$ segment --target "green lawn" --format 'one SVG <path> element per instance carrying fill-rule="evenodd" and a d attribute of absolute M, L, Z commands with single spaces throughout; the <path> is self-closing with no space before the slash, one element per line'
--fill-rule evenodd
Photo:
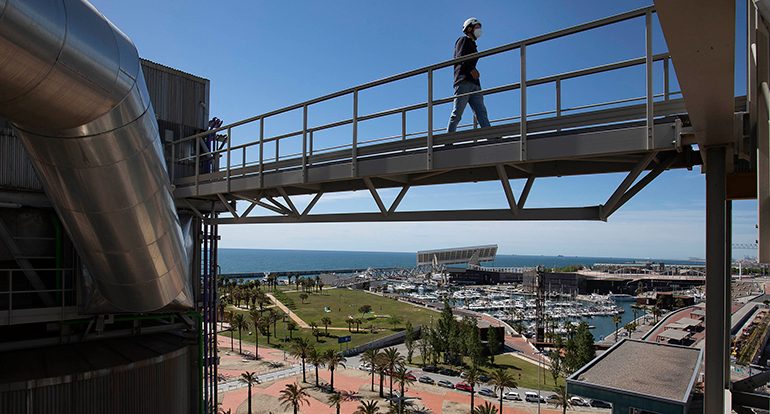
<path fill-rule="evenodd" d="M 512 355 L 495 355 L 495 366 L 484 366 L 480 369 L 489 375 L 492 370 L 499 367 L 511 370 L 519 387 L 538 389 L 538 368 L 536 364 L 530 363 L 523 360 Z M 546 368 L 541 369 L 540 376 L 540 388 L 543 390 L 554 391 L 555 389 L 550 371 Z M 412 363 L 417 367 L 422 367 L 422 363 L 421 356 L 415 356 Z M 558 379 L 558 385 L 565 385 L 565 380 L 563 376 Z M 440 363 L 439 368 L 454 368 L 454 367 Z M 467 358 L 464 359 L 466 367 L 470 367 L 470 360 Z"/>
<path fill-rule="evenodd" d="M 307 323 L 316 322 L 322 334 L 325 328 L 320 322 L 325 315 L 332 320 L 330 327 L 337 327 L 345 329 L 328 329 L 328 336 L 313 337 L 310 329 L 300 329 L 292 333 L 293 337 L 307 337 L 321 351 L 330 348 L 338 350 L 352 348 L 382 337 L 387 336 L 404 329 L 403 323 L 395 328 L 387 322 L 387 318 L 379 318 L 374 315 L 402 316 L 404 323 L 408 320 L 415 326 L 430 323 L 430 316 L 437 318 L 439 313 L 394 300 L 358 291 L 343 289 L 324 289 L 323 294 L 310 294 L 303 304 L 298 291 L 286 294 L 294 300 L 297 308 L 293 311 Z M 282 348 L 283 340 L 283 323 L 279 321 L 276 325 L 278 330 L 277 334 L 271 329 L 270 346 L 263 334 L 259 336 L 259 347 L 271 346 L 277 348 Z M 364 321 L 358 332 L 355 325 L 348 329 L 348 315 L 359 318 L 358 308 L 365 304 L 372 306 L 373 312 L 363 317 Z M 242 340 L 254 343 L 255 338 L 254 329 L 250 328 L 252 335 L 248 335 L 248 331 L 241 331 Z M 351 336 L 351 342 L 340 345 L 337 339 L 342 336 Z M 333 311 L 325 312 L 323 307 L 328 307 Z M 238 340 L 238 332 L 234 331 L 234 338 Z M 230 336 L 230 332 L 221 332 L 225 336 Z M 242 310 L 233 310 L 237 312 L 248 313 Z M 370 327 L 376 329 L 372 334 Z M 236 340 L 235 347 L 236 352 L 238 348 Z"/>

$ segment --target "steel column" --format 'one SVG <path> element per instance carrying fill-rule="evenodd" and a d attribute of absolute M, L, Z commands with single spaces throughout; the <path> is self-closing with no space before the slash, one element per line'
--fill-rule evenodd
<path fill-rule="evenodd" d="M 527 117 L 526 74 L 526 44 L 522 44 L 520 48 L 520 128 L 522 159 L 527 160 L 526 151 Z"/>
<path fill-rule="evenodd" d="M 357 140 L 358 126 L 358 90 L 353 91 L 353 117 L 352 124 L 353 128 L 352 133 L 352 147 L 351 174 L 352 178 L 357 176 L 357 164 L 358 144 Z"/>
<path fill-rule="evenodd" d="M 645 15 L 646 29 L 645 27 L 646 41 L 646 92 L 647 133 L 647 149 L 653 149 L 654 145 L 654 113 L 653 70 L 653 49 L 652 18 L 652 11 L 648 10 Z"/>
<path fill-rule="evenodd" d="M 428 94 L 427 105 L 428 117 L 427 140 L 427 165 L 426 169 L 430 171 L 433 169 L 433 70 L 428 70 Z"/>
<path fill-rule="evenodd" d="M 726 149 L 722 147 L 713 147 L 706 150 L 706 296 L 705 375 L 705 414 L 724 414 L 725 394 L 729 381 L 725 374 L 725 359 L 727 355 L 724 336 L 730 333 L 725 331 L 725 282 L 726 258 L 725 245 L 726 223 Z"/>

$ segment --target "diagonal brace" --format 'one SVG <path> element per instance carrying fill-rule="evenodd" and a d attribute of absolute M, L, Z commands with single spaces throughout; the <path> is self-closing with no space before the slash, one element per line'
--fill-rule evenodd
<path fill-rule="evenodd" d="M 299 218 L 300 215 L 298 211 L 286 192 L 283 187 L 277 187 L 277 188 L 279 192 L 282 196 L 291 210 L 292 214 L 296 217 Z"/>
<path fill-rule="evenodd" d="M 513 215 L 518 215 L 519 209 L 512 191 L 507 173 L 504 165 L 496 164 L 497 171 L 507 198 L 511 211 Z"/>
<path fill-rule="evenodd" d="M 385 207 L 374 186 L 370 178 L 365 176 L 363 179 L 365 183 L 377 205 L 380 211 L 383 216 L 387 217 L 388 211 Z"/>
<path fill-rule="evenodd" d="M 535 179 L 535 175 L 530 175 L 528 178 L 517 205 L 518 209 L 521 210 L 523 209 Z"/>
<path fill-rule="evenodd" d="M 228 201 L 224 196 L 222 193 L 217 193 L 217 195 L 220 200 L 225 206 L 230 213 L 231 213 L 234 218 L 238 219 L 239 217 L 236 210 L 232 207 Z"/>
<path fill-rule="evenodd" d="M 312 209 L 321 197 L 323 195 L 323 191 L 319 191 L 315 196 L 313 199 L 307 206 L 301 215 L 300 218 L 307 216 L 308 214 Z"/>
<path fill-rule="evenodd" d="M 645 169 L 658 153 L 656 150 L 645 155 L 643 159 L 638 162 L 611 196 L 604 205 L 604 211 L 602 219 L 605 220 L 610 215 L 606 213 L 614 210 L 616 205 L 623 195 Z"/>
<path fill-rule="evenodd" d="M 612 209 L 608 209 L 605 207 L 602 214 L 603 220 L 605 220 L 645 187 L 662 173 L 673 165 L 681 156 L 678 154 L 673 154 L 666 159 L 652 170 L 629 190 L 622 195 Z"/>
<path fill-rule="evenodd" d="M 399 193 L 395 200 L 393 202 L 391 206 L 388 210 L 388 214 L 393 214 L 400 203 L 403 199 L 410 187 L 409 185 L 405 185 Z"/>
<path fill-rule="evenodd" d="M 235 197 L 245 201 L 248 201 L 256 205 L 275 212 L 282 215 L 288 215 L 288 210 L 275 207 L 263 202 L 258 199 L 262 197 L 259 197 L 256 199 L 249 198 L 236 193 L 232 193 Z M 244 213 L 242 217 L 249 215 L 246 213 Z M 248 210 L 249 212 L 251 208 Z"/>

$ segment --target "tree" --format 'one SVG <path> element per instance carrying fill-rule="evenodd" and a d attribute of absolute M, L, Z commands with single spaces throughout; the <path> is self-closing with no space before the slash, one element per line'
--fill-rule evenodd
<path fill-rule="evenodd" d="M 624 326 L 624 329 L 626 329 L 629 335 L 629 339 L 631 337 L 632 333 L 636 330 L 637 326 L 637 323 L 633 322 L 629 323 Z"/>
<path fill-rule="evenodd" d="M 357 327 L 357 332 L 360 332 L 360 325 L 364 323 L 363 319 L 359 318 L 356 318 L 354 321 Z"/>
<path fill-rule="evenodd" d="M 561 336 L 556 335 L 554 342 L 554 346 L 555 350 L 551 353 L 549 357 L 551 361 L 549 368 L 555 385 L 557 384 L 558 377 L 559 377 L 563 370 L 562 363 L 563 359 L 562 354 L 562 343 Z"/>
<path fill-rule="evenodd" d="M 304 403 L 309 405 L 309 396 L 305 390 L 307 389 L 295 383 L 287 384 L 285 389 L 280 391 L 279 401 L 281 399 L 281 405 L 293 407 L 294 414 L 297 414 L 299 406 Z"/>
<path fill-rule="evenodd" d="M 402 323 L 403 323 L 403 318 L 397 315 L 394 315 L 389 318 L 388 322 L 393 325 L 394 328 L 392 329 L 396 330 L 398 325 Z"/>
<path fill-rule="evenodd" d="M 363 305 L 357 310 L 362 314 L 362 318 L 366 315 L 364 314 L 371 312 L 372 308 L 371 305 Z"/>
<path fill-rule="evenodd" d="M 653 313 L 654 318 L 654 322 L 657 323 L 659 318 L 660 317 L 662 313 L 661 309 L 656 306 L 654 306 L 651 310 L 652 315 Z"/>
<path fill-rule="evenodd" d="M 248 413 L 251 414 L 252 412 L 252 391 L 251 393 L 252 386 L 260 383 L 256 374 L 256 372 L 251 372 L 245 371 L 247 372 L 242 373 L 240 378 L 240 382 L 247 384 L 248 388 Z"/>
<path fill-rule="evenodd" d="M 563 363 L 563 371 L 570 374 L 575 372 L 594 358 L 596 353 L 594 345 L 594 339 L 588 328 L 587 322 L 581 322 L 578 326 L 575 337 L 568 340 L 565 348 L 566 354 Z"/>
<path fill-rule="evenodd" d="M 681 297 L 677 297 L 674 302 L 675 306 L 678 308 L 684 307 L 684 301 Z"/>
<path fill-rule="evenodd" d="M 318 324 L 314 321 L 312 321 L 308 323 L 308 324 L 311 329 L 311 331 L 312 335 L 316 338 L 316 342 L 318 342 L 318 336 L 320 335 L 320 331 L 318 329 Z"/>
<path fill-rule="evenodd" d="M 473 414 L 474 406 L 475 384 L 479 381 L 479 377 L 481 373 L 476 367 L 472 367 L 467 371 L 467 375 L 465 379 L 466 383 L 470 385 L 471 389 L 470 394 L 471 392 L 471 400 L 470 404 L 471 412 Z"/>
<path fill-rule="evenodd" d="M 332 322 L 331 318 L 327 316 L 326 316 L 322 318 L 321 319 L 321 323 L 324 325 L 325 329 L 325 333 L 328 337 L 328 327 Z"/>
<path fill-rule="evenodd" d="M 248 329 L 249 323 L 243 313 L 237 313 L 233 318 L 232 324 L 234 328 L 238 330 L 239 338 L 239 353 L 243 354 L 242 353 L 241 333 L 243 329 Z"/>
<path fill-rule="evenodd" d="M 308 298 L 310 296 L 306 293 L 301 293 L 299 296 L 303 304 L 304 304 L 304 300 Z"/>
<path fill-rule="evenodd" d="M 482 405 L 476 407 L 472 409 L 472 414 L 498 414 L 498 410 L 495 406 L 488 402 L 486 402 Z"/>
<path fill-rule="evenodd" d="M 497 352 L 499 348 L 499 342 L 496 328 L 490 326 L 487 330 L 488 340 L 488 349 L 490 353 L 490 364 L 494 364 L 494 359 Z"/>
<path fill-rule="evenodd" d="M 618 326 L 622 321 L 622 316 L 618 314 L 617 314 L 612 317 L 612 323 L 615 323 L 616 327 L 615 334 L 615 342 L 619 341 L 618 340 Z"/>
<path fill-rule="evenodd" d="M 563 407 L 563 414 L 567 414 L 566 413 L 567 408 L 571 408 L 570 397 L 571 399 L 572 395 L 568 394 L 565 386 L 558 385 L 556 388 L 556 393 L 551 396 L 551 400 L 556 408 Z"/>
<path fill-rule="evenodd" d="M 233 312 L 228 312 L 226 311 L 224 316 L 225 322 L 226 322 L 231 325 L 230 326 L 231 336 L 230 334 L 231 340 L 231 352 L 235 351 L 234 350 L 234 337 L 232 321 L 233 321 Z"/>
<path fill-rule="evenodd" d="M 390 379 L 390 399 L 393 395 L 392 393 L 393 387 L 393 373 L 399 367 L 403 366 L 404 361 L 404 357 L 400 353 L 395 347 L 385 349 L 384 354 L 383 353 L 385 359 L 387 368 L 391 372 Z"/>
<path fill-rule="evenodd" d="M 405 389 L 407 385 L 410 385 L 415 381 L 410 378 L 410 373 L 405 366 L 400 366 L 394 371 L 392 376 L 396 378 L 397 383 L 400 387 L 399 409 L 399 413 L 403 413 L 403 402 L 405 394 Z"/>
<path fill-rule="evenodd" d="M 298 329 L 298 327 L 297 323 L 293 320 L 288 320 L 286 323 L 286 327 L 290 334 L 290 339 L 293 339 L 293 331 Z"/>
<path fill-rule="evenodd" d="M 255 309 L 251 309 L 249 312 L 249 317 L 251 320 L 255 333 L 255 358 L 259 360 L 258 351 L 258 344 L 259 330 L 262 324 L 262 315 Z"/>
<path fill-rule="evenodd" d="M 380 398 L 384 398 L 384 381 L 385 373 L 388 367 L 388 362 L 384 352 L 380 352 L 377 357 L 373 366 L 373 370 L 377 372 L 379 376 L 379 394 Z"/>
<path fill-rule="evenodd" d="M 355 324 L 355 319 L 350 318 L 346 320 L 346 321 L 349 327 L 349 332 L 352 332 L 352 325 Z"/>
<path fill-rule="evenodd" d="M 374 392 L 374 380 L 376 369 L 375 371 L 375 366 L 379 357 L 380 352 L 379 349 L 373 348 L 365 350 L 361 358 L 362 363 L 368 364 L 371 368 L 370 372 L 369 372 L 372 378 L 371 387 L 371 391 Z"/>
<path fill-rule="evenodd" d="M 305 364 L 308 354 L 313 347 L 307 339 L 303 337 L 301 337 L 292 343 L 290 350 L 290 353 L 292 356 L 300 358 L 302 362 L 303 383 L 306 383 L 306 373 Z"/>
<path fill-rule="evenodd" d="M 432 344 L 434 349 L 439 352 L 444 352 L 444 361 L 447 362 L 454 361 L 453 349 L 456 344 L 456 340 L 457 324 L 453 314 L 453 310 L 447 301 L 444 301 L 444 307 L 437 322 L 436 335 Z"/>
<path fill-rule="evenodd" d="M 345 391 L 341 391 L 333 393 L 328 397 L 327 402 L 329 406 L 337 408 L 336 409 L 337 414 L 340 414 L 340 408 L 341 404 L 349 399 L 350 395 Z"/>
<path fill-rule="evenodd" d="M 314 365 L 315 371 L 315 383 L 316 387 L 319 387 L 319 373 L 318 375 L 319 366 L 322 366 L 324 362 L 324 355 L 313 347 L 311 347 L 307 354 L 307 359 L 310 363 Z"/>
<path fill-rule="evenodd" d="M 354 414 L 375 414 L 379 412 L 379 407 L 377 407 L 378 402 L 373 400 L 368 401 L 362 401 L 361 405 L 358 406 Z"/>
<path fill-rule="evenodd" d="M 330 372 L 330 386 L 332 393 L 334 390 L 334 371 L 338 366 L 345 367 L 346 358 L 341 355 L 337 353 L 332 349 L 327 349 L 324 353 L 324 362 Z"/>
<path fill-rule="evenodd" d="M 489 382 L 490 385 L 494 386 L 494 388 L 500 392 L 500 411 L 502 414 L 503 406 L 503 395 L 506 388 L 516 388 L 517 384 L 512 375 L 508 370 L 501 368 L 497 368 L 491 372 L 491 379 Z"/>
<path fill-rule="evenodd" d="M 423 335 L 418 342 L 418 346 L 421 352 L 422 365 L 423 367 L 427 365 L 429 349 L 430 347 L 430 342 L 428 338 L 430 335 L 430 329 L 423 329 Z"/>

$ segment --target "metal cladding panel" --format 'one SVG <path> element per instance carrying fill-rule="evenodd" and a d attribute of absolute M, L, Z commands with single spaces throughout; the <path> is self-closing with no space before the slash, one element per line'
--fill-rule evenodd
<path fill-rule="evenodd" d="M 28 190 L 33 190 L 42 191 L 43 189 L 21 140 L 14 134 L 11 125 L 5 121 L 0 121 L 0 187 Z"/>
<path fill-rule="evenodd" d="M 24 382 L 25 387 L 0 387 L 0 413 L 9 414 L 44 413 L 68 414 L 87 413 L 141 414 L 188 413 L 195 410 L 193 402 L 196 396 L 191 395 L 192 388 L 189 383 L 193 369 L 189 351 L 190 346 L 166 355 L 168 358 L 158 358 L 148 361 L 58 378 Z"/>
<path fill-rule="evenodd" d="M 207 128 L 208 106 L 209 102 L 208 91 L 209 80 L 202 78 L 146 60 L 141 58 L 141 65 L 147 87 L 155 112 L 157 119 L 185 126 L 203 129 Z M 182 136 L 178 136 L 174 139 L 184 138 Z"/>

